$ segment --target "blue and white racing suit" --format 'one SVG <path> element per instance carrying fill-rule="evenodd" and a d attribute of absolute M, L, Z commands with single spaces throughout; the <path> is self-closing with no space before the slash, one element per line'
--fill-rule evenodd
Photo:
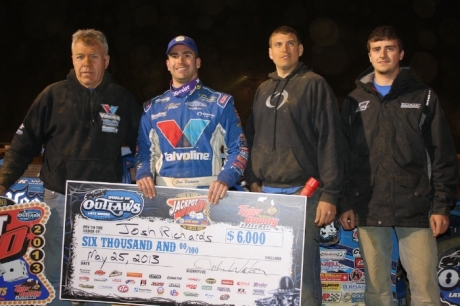
<path fill-rule="evenodd" d="M 247 163 L 248 155 L 246 140 L 241 126 L 241 122 L 234 105 L 233 97 L 227 94 L 215 91 L 203 85 L 197 78 L 195 88 L 184 93 L 169 90 L 162 94 L 144 103 L 144 112 L 141 119 L 138 141 L 137 164 L 136 180 L 149 176 L 155 177 L 156 185 L 196 188 L 201 187 L 208 187 L 212 181 L 219 180 L 231 187 L 241 178 Z M 223 165 L 222 156 L 226 159 Z"/>

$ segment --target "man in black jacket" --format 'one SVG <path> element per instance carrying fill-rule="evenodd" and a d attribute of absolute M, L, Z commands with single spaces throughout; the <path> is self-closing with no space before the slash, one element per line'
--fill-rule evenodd
<path fill-rule="evenodd" d="M 368 40 L 369 58 L 372 66 L 357 78 L 357 87 L 345 100 L 342 112 L 343 124 L 349 151 L 345 195 L 340 220 L 344 228 L 349 230 L 358 225 L 360 252 L 363 258 L 366 275 L 365 301 L 367 306 L 393 305 L 390 271 L 392 247 L 392 232 L 395 231 L 399 241 L 399 250 L 401 262 L 408 274 L 413 305 L 440 305 L 440 295 L 437 277 L 437 264 L 436 237 L 446 231 L 449 225 L 449 212 L 456 200 L 458 173 L 456 152 L 451 134 L 437 96 L 429 87 L 418 81 L 409 68 L 399 66 L 404 54 L 402 42 L 394 28 L 387 26 L 375 28 Z"/>
<path fill-rule="evenodd" d="M 334 93 L 325 80 L 299 61 L 304 49 L 296 30 L 283 25 L 273 31 L 269 40 L 269 55 L 275 64 L 277 70 L 270 74 L 268 80 L 261 84 L 256 93 L 251 114 L 245 131 L 250 151 L 250 158 L 245 172 L 246 180 L 253 192 L 289 194 L 299 194 L 303 186 L 311 176 L 321 182 L 320 189 L 307 200 L 307 208 L 303 270 L 302 277 L 302 305 L 314 306 L 321 305 L 322 300 L 320 276 L 320 261 L 319 246 L 317 240 L 319 227 L 333 222 L 336 212 L 336 202 L 342 189 L 343 164 L 340 144 L 341 140 L 340 119 L 337 102 Z"/>
<path fill-rule="evenodd" d="M 56 291 L 56 297 L 50 305 L 67 305 L 71 303 L 59 300 L 61 252 L 64 212 L 66 180 L 76 180 L 114 182 L 122 182 L 123 169 L 121 151 L 122 144 L 129 145 L 133 153 L 135 149 L 141 110 L 134 98 L 127 90 L 113 83 L 109 74 L 105 71 L 109 63 L 108 46 L 106 38 L 102 32 L 92 30 L 80 30 L 73 34 L 71 50 L 74 69 L 69 72 L 67 79 L 50 85 L 41 92 L 32 105 L 12 141 L 11 146 L 5 155 L 4 164 L 0 171 L 0 196 L 22 175 L 34 157 L 40 154 L 44 145 L 45 148 L 40 176 L 45 188 L 44 201 L 51 208 L 51 215 L 46 226 L 49 230 L 45 231 L 45 273 Z"/>

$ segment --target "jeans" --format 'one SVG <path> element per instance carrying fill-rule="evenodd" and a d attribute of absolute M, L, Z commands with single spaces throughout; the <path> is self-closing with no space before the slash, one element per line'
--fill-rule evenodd
<path fill-rule="evenodd" d="M 394 229 L 399 242 L 399 252 L 401 263 L 406 271 L 410 286 L 411 298 L 411 305 L 441 305 L 440 300 L 440 290 L 438 285 L 437 270 L 437 246 L 435 237 L 432 236 L 431 228 L 388 227 L 372 227 L 362 226 L 358 228 L 360 252 L 364 262 L 364 267 L 366 272 L 365 281 L 366 286 L 364 295 L 366 305 L 379 306 L 394 306 L 393 301 L 391 273 L 392 233 Z"/>
<path fill-rule="evenodd" d="M 53 306 L 59 306 L 82 305 L 77 302 L 64 301 L 59 299 L 61 286 L 60 281 L 62 258 L 63 230 L 63 226 L 65 218 L 65 195 L 46 189 L 44 191 L 44 201 L 50 208 L 51 214 L 46 226 L 46 231 L 44 235 L 45 240 L 45 244 L 44 248 L 45 254 L 44 262 L 45 266 L 45 274 L 55 291 L 55 297 L 53 301 L 46 305 Z M 108 305 L 101 303 L 92 303 L 85 302 L 84 306 L 91 306 Z"/>

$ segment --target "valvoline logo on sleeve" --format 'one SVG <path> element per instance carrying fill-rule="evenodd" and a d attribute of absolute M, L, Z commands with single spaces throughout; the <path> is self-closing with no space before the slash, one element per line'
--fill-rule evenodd
<path fill-rule="evenodd" d="M 142 212 L 144 205 L 144 201 L 142 196 L 140 193 L 126 190 L 108 189 L 99 189 L 97 190 L 93 190 L 85 195 L 85 197 L 81 205 L 81 211 L 84 216 L 90 219 L 98 220 L 115 221 L 128 219 L 138 215 Z"/>

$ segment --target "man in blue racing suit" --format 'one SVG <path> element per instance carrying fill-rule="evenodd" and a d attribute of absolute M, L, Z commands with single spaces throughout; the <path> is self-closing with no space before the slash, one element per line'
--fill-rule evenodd
<path fill-rule="evenodd" d="M 166 52 L 167 56 L 166 65 L 172 76 L 169 90 L 162 94 L 144 103 L 144 113 L 141 120 L 138 142 L 136 183 L 147 198 L 152 198 L 156 196 L 155 186 L 170 186 L 190 188 L 209 188 L 208 200 L 214 204 L 224 197 L 229 187 L 233 186 L 241 177 L 247 164 L 248 152 L 245 137 L 242 130 L 240 119 L 234 106 L 233 96 L 215 91 L 203 85 L 198 77 L 198 70 L 202 64 L 194 40 L 186 36 L 179 36 L 170 41 Z M 225 162 L 222 166 L 222 153 L 224 153 Z"/>

